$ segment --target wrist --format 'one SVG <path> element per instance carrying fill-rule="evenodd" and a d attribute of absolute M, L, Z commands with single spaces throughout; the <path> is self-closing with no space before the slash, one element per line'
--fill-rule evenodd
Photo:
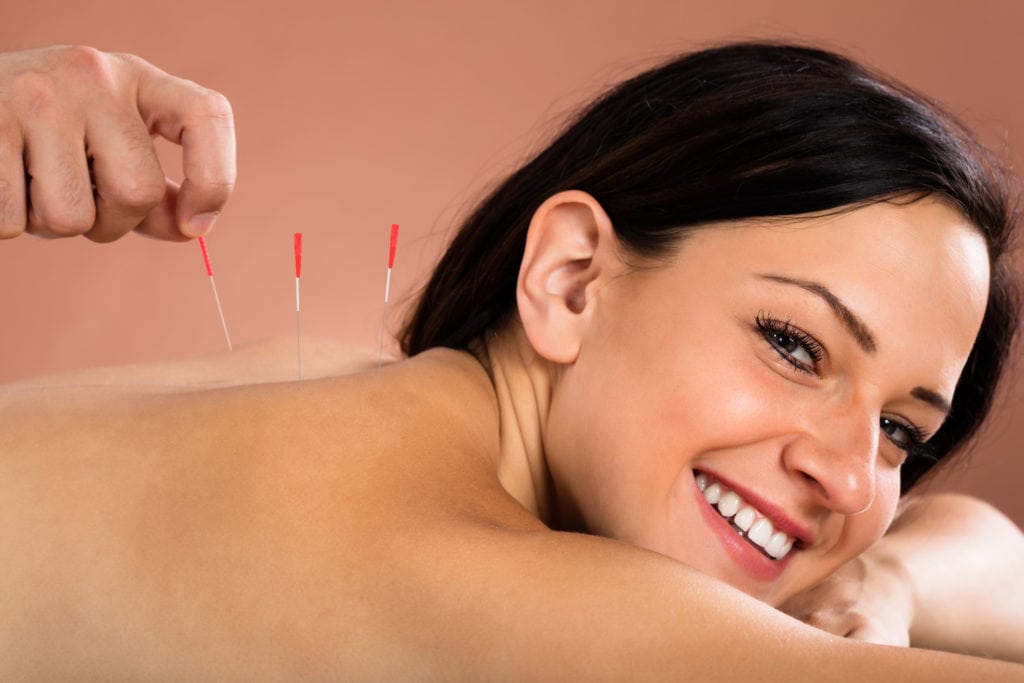
<path fill-rule="evenodd" d="M 887 608 L 900 623 L 904 624 L 912 645 L 914 640 L 913 635 L 914 620 L 919 611 L 920 600 L 918 587 L 908 566 L 899 555 L 890 551 L 884 539 L 861 556 L 868 579 L 878 587 L 878 594 L 886 596 Z"/>

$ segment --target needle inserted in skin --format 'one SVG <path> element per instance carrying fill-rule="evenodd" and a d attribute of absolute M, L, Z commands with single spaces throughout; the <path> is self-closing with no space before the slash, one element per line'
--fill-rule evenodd
<path fill-rule="evenodd" d="M 233 350 L 224 315 L 218 293 L 215 283 L 213 271 L 206 243 L 204 237 L 200 236 L 198 240 L 202 253 L 205 266 L 211 285 L 220 320 L 229 351 Z"/>
<path fill-rule="evenodd" d="M 300 294 L 301 261 L 302 247 L 302 233 L 294 233 L 295 270 L 296 320 L 297 352 L 297 370 L 298 382 L 301 382 L 302 375 L 301 370 L 301 359 Z"/>
<path fill-rule="evenodd" d="M 381 376 L 382 366 L 384 335 L 387 312 L 387 305 L 389 297 L 391 275 L 395 258 L 399 226 L 398 224 L 392 224 L 391 228 L 389 254 L 384 302 L 384 306 L 380 334 L 380 344 L 378 368 L 378 378 Z"/>

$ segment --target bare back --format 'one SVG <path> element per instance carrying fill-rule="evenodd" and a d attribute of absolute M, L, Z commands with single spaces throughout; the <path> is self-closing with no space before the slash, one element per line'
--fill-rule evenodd
<path fill-rule="evenodd" d="M 930 680 L 937 674 L 960 671 L 1013 678 L 1020 670 L 1010 665 L 852 643 L 814 630 L 672 560 L 610 540 L 550 531 L 500 487 L 498 409 L 486 372 L 466 353 L 438 349 L 374 372 L 302 382 L 199 389 L 140 380 L 127 387 L 118 373 L 79 376 L 83 389 L 47 382 L 10 387 L 0 395 L 0 668 L 3 679 L 277 680 L 478 678 L 496 673 L 531 680 L 587 677 L 698 678 L 717 675 L 738 640 L 757 655 L 732 666 L 759 680 L 786 679 L 793 671 L 778 662 L 795 656 L 824 672 L 822 680 L 901 675 L 906 680 Z"/>
<path fill-rule="evenodd" d="M 9 389 L 0 399 L 0 556 L 0 652 L 4 660 L 69 667 L 41 674 L 99 670 L 113 661 L 136 663 L 138 675 L 190 673 L 179 653 L 207 652 L 211 662 L 289 672 L 310 652 L 333 652 L 349 668 L 375 634 L 395 634 L 387 606 L 401 594 L 389 572 L 407 545 L 445 509 L 490 517 L 492 523 L 531 525 L 530 518 L 486 476 L 488 458 L 495 458 L 494 402 L 468 356 L 440 351 L 415 362 L 364 374 L 292 384 L 268 384 L 204 390 L 161 390 L 152 384 Z M 76 653 L 57 663 L 43 654 L 54 650 Z M 425 448 L 432 433 L 443 438 L 443 448 Z"/>

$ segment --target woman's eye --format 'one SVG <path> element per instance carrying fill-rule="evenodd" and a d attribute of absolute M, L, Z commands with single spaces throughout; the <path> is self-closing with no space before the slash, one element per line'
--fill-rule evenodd
<path fill-rule="evenodd" d="M 756 326 L 762 335 L 779 355 L 784 360 L 798 370 L 806 373 L 817 374 L 817 366 L 823 357 L 823 347 L 811 336 L 795 327 L 787 321 L 773 319 L 763 314 L 759 313 L 755 321 Z"/>
<path fill-rule="evenodd" d="M 776 348 L 784 353 L 793 360 L 806 367 L 813 367 L 815 361 L 809 351 L 797 340 L 785 334 L 777 333 L 773 333 L 770 341 Z"/>
<path fill-rule="evenodd" d="M 897 446 L 905 451 L 909 451 L 922 444 L 924 440 L 920 429 L 910 425 L 905 424 L 890 418 L 882 417 L 880 423 L 881 431 Z"/>

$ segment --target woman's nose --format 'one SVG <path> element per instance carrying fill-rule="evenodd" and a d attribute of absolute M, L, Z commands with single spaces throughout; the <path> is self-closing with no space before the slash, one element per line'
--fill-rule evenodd
<path fill-rule="evenodd" d="M 879 442 L 879 419 L 865 414 L 855 415 L 848 411 L 843 414 L 817 420 L 813 429 L 803 430 L 786 446 L 783 456 L 786 468 L 803 479 L 824 506 L 836 512 L 847 515 L 857 514 L 868 509 L 874 500 L 876 481 L 876 465 Z"/>

